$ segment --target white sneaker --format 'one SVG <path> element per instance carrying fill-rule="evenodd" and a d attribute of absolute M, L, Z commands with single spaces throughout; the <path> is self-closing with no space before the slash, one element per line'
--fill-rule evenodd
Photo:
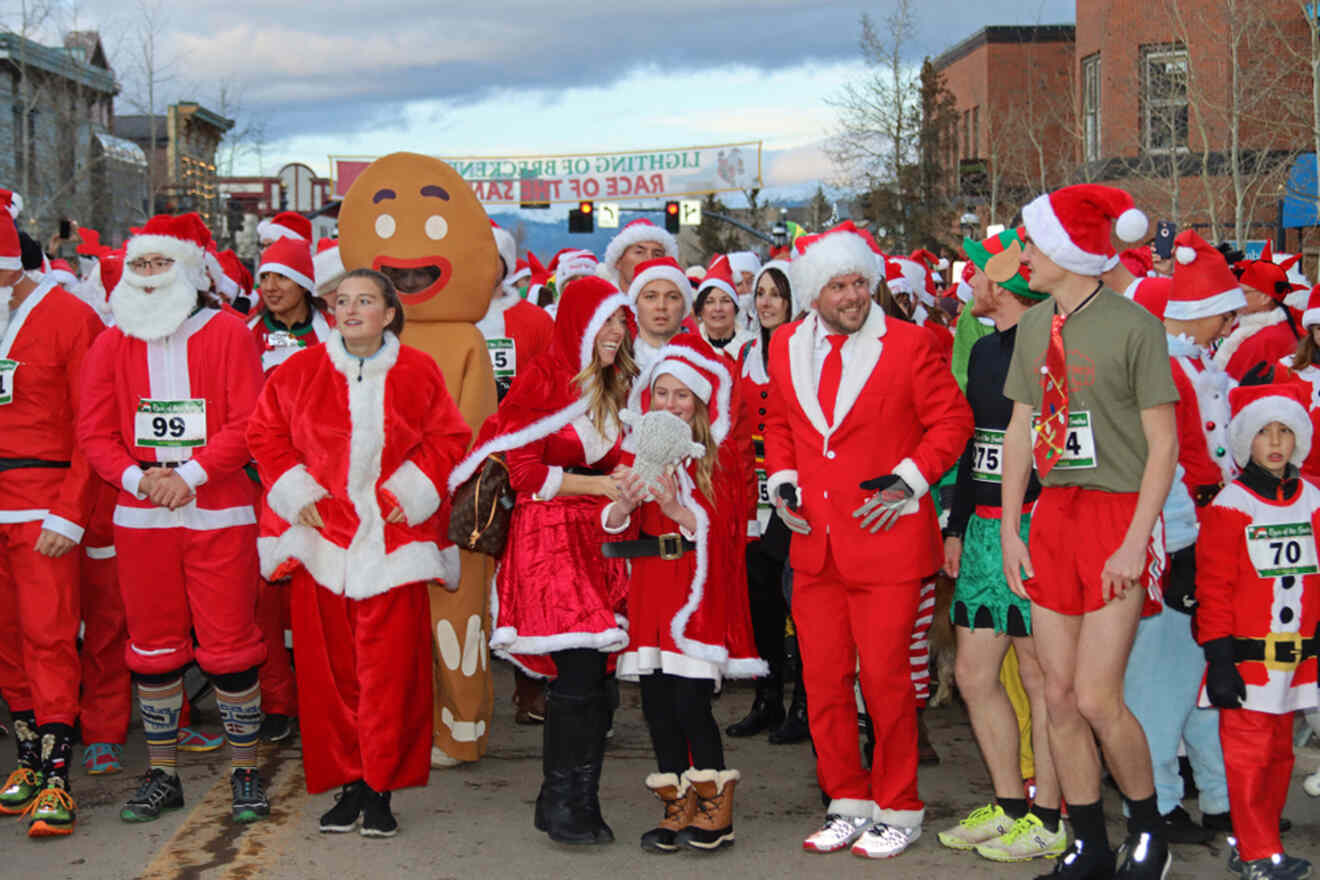
<path fill-rule="evenodd" d="M 1320 797 L 1320 768 L 1304 780 L 1303 785 L 1304 791 L 1309 795 L 1313 797 Z"/>
<path fill-rule="evenodd" d="M 846 848 L 864 834 L 872 823 L 871 818 L 846 816 L 835 814 L 828 814 L 822 827 L 803 841 L 804 850 L 817 853 L 831 853 Z"/>
<path fill-rule="evenodd" d="M 431 750 L 430 763 L 431 768 L 436 769 L 449 769 L 459 765 L 463 762 L 453 757 L 437 746 L 433 746 Z"/>
<path fill-rule="evenodd" d="M 910 827 L 897 826 L 877 821 L 855 842 L 851 849 L 853 855 L 866 858 L 889 858 L 897 856 L 921 836 L 922 830 L 920 826 Z"/>

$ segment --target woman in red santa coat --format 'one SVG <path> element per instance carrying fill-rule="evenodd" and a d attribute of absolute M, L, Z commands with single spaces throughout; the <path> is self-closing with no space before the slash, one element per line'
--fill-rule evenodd
<path fill-rule="evenodd" d="M 610 711 L 605 679 L 609 655 L 624 648 L 628 639 L 623 614 L 628 574 L 622 560 L 606 560 L 601 552 L 600 511 L 606 500 L 620 497 L 613 473 L 620 461 L 622 432 L 619 415 L 638 370 L 632 358 L 633 321 L 630 300 L 609 282 L 595 277 L 580 277 L 565 286 L 557 310 L 553 341 L 547 350 L 519 372 L 494 419 L 488 421 L 479 444 L 450 477 L 451 490 L 475 473 L 489 455 L 503 453 L 517 497 L 492 599 L 494 626 L 491 649 L 534 675 L 555 678 L 548 691 L 544 739 L 544 780 L 536 806 L 534 825 L 559 843 L 595 844 L 613 841 L 612 831 L 600 815 L 598 788 Z"/>
<path fill-rule="evenodd" d="M 732 798 L 740 771 L 726 769 L 719 729 L 711 712 L 712 693 L 723 677 L 753 677 L 766 674 L 766 664 L 756 656 L 747 604 L 743 562 L 745 499 L 737 448 L 724 442 L 730 431 L 732 379 L 722 357 L 690 333 L 662 348 L 643 397 L 643 407 L 675 415 L 691 428 L 692 451 L 703 451 L 650 485 L 634 470 L 620 472 L 622 497 L 602 511 L 605 531 L 635 539 L 605 545 L 606 556 L 633 558 L 629 597 L 630 643 L 619 661 L 618 676 L 641 681 L 643 707 L 660 771 L 647 777 L 646 784 L 665 806 L 664 820 L 641 838 L 643 850 L 672 853 L 680 844 L 707 853 L 733 843 Z"/>
<path fill-rule="evenodd" d="M 363 836 L 392 836 L 398 828 L 389 809 L 391 790 L 425 784 L 429 771 L 431 662 L 427 582 L 442 577 L 439 512 L 447 476 L 464 451 L 470 435 L 432 358 L 398 343 L 404 315 L 391 281 L 373 270 L 354 270 L 341 283 L 334 300 L 337 327 L 325 344 L 293 354 L 268 380 L 249 424 L 248 441 L 268 493 L 263 504 L 259 545 L 263 574 L 270 579 L 293 573 L 291 600 L 307 787 L 312 793 L 343 785 L 337 804 L 321 818 L 321 831 L 351 831 L 361 816 Z"/>

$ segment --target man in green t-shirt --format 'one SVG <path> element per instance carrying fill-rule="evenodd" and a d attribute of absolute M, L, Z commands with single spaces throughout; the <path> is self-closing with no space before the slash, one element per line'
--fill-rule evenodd
<path fill-rule="evenodd" d="M 1056 766 L 1076 840 L 1056 866 L 1055 877 L 1163 878 L 1171 859 L 1157 809 L 1149 752 L 1142 728 L 1123 702 L 1123 676 L 1148 587 L 1157 586 L 1164 551 L 1159 516 L 1173 477 L 1178 452 L 1173 404 L 1177 401 L 1162 324 L 1140 306 L 1104 287 L 1099 276 L 1117 260 L 1112 234 L 1130 243 L 1145 236 L 1146 222 L 1126 192 L 1098 185 L 1077 185 L 1039 197 L 1024 208 L 1025 253 L 1032 288 L 1051 297 L 1022 316 L 1003 393 L 1015 402 L 1005 438 L 1001 533 L 1005 575 L 1013 592 L 1030 599 L 1033 636 L 1045 681 L 1051 751 L 1065 757 Z M 1130 809 L 1124 862 L 1116 875 L 1105 830 L 1096 738 Z M 1029 549 L 1016 527 L 1034 458 L 1043 488 L 1034 510 Z"/>

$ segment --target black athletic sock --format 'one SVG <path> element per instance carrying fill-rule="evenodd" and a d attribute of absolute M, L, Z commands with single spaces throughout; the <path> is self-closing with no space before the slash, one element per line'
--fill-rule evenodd
<path fill-rule="evenodd" d="M 1161 825 L 1161 819 L 1158 809 L 1156 794 L 1152 794 L 1148 797 L 1140 800 L 1133 800 L 1123 796 L 1129 810 L 1129 816 L 1127 825 L 1129 834 L 1135 834 L 1143 832 L 1158 833 Z"/>
<path fill-rule="evenodd" d="M 1027 800 L 1024 798 L 1007 798 L 997 797 L 996 801 L 1010 819 L 1016 820 L 1025 816 L 1028 810 Z"/>
<path fill-rule="evenodd" d="M 11 713 L 12 723 L 16 747 L 18 765 L 33 770 L 40 770 L 41 765 L 39 741 L 35 713 L 31 710 Z"/>
<path fill-rule="evenodd" d="M 1032 806 L 1031 811 L 1041 822 L 1044 827 L 1051 833 L 1057 832 L 1061 818 L 1061 810 L 1058 808 L 1046 808 L 1037 804 Z"/>
<path fill-rule="evenodd" d="M 1106 831 L 1102 802 L 1097 800 L 1095 803 L 1080 805 L 1069 803 L 1069 815 L 1075 838 L 1083 843 L 1084 848 L 1094 851 L 1109 850 L 1109 843 Z"/>
<path fill-rule="evenodd" d="M 57 778 L 60 782 L 61 786 L 68 790 L 73 735 L 74 731 L 72 725 L 61 723 L 44 724 L 38 730 L 41 752 L 42 770 L 48 784 Z"/>

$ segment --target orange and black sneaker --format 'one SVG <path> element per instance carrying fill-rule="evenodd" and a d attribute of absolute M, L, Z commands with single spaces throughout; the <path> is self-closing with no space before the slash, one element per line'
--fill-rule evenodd
<path fill-rule="evenodd" d="M 28 836 L 33 838 L 71 835 L 76 824 L 76 804 L 72 795 L 65 787 L 64 779 L 55 775 L 30 803 L 25 812 L 29 820 Z"/>

